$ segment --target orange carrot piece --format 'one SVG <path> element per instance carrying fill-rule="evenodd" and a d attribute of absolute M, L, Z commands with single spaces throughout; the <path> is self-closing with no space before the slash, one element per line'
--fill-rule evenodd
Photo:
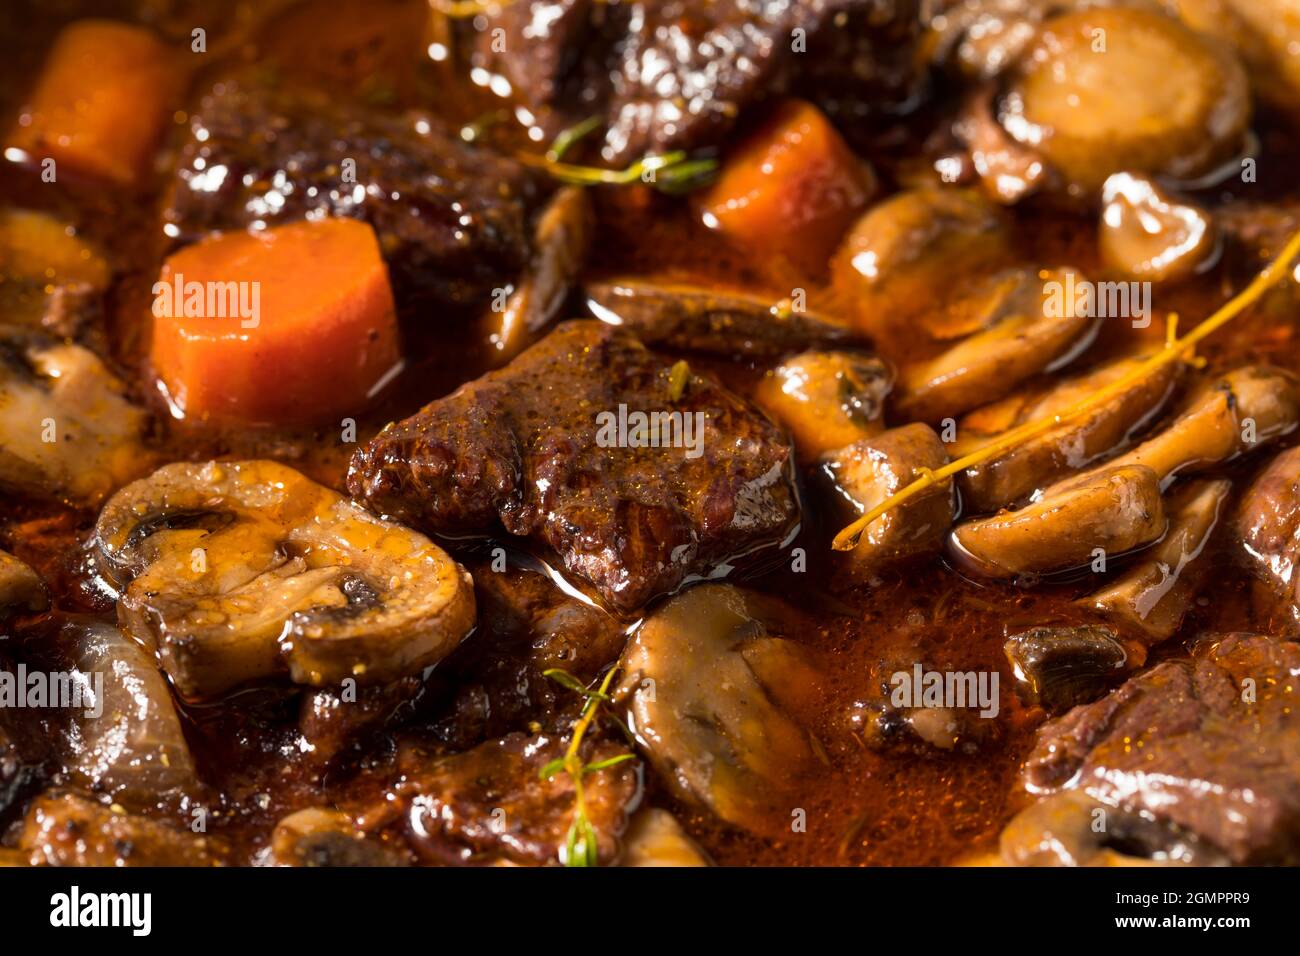
<path fill-rule="evenodd" d="M 38 161 L 49 157 L 73 171 L 124 185 L 136 184 L 147 173 L 152 153 L 185 80 L 185 72 L 176 53 L 146 29 L 112 21 L 83 19 L 68 26 L 57 36 L 31 97 L 9 138 L 9 144 L 26 152 Z"/>
<path fill-rule="evenodd" d="M 857 158 L 819 109 L 804 101 L 790 99 L 778 103 L 769 119 L 745 138 L 725 160 L 717 181 L 700 196 L 699 208 L 705 224 L 762 253 L 781 255 L 808 272 L 821 274 L 842 235 L 865 206 L 876 187 L 875 177 L 867 163 Z"/>
<path fill-rule="evenodd" d="M 296 222 L 261 232 L 215 234 L 168 257 L 155 287 L 151 356 L 155 372 L 176 412 L 186 417 L 223 422 L 299 424 L 358 414 L 401 360 L 398 333 L 388 274 L 370 225 L 349 218 Z"/>

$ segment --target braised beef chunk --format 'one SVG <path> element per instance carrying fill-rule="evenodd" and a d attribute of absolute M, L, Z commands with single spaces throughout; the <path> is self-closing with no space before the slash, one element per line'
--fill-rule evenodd
<path fill-rule="evenodd" d="M 573 780 L 563 771 L 542 778 L 541 770 L 564 754 L 568 740 L 515 733 L 432 764 L 412 748 L 402 753 L 402 764 L 410 767 L 398 789 L 398 797 L 408 801 L 408 839 L 425 862 L 448 863 L 512 862 L 538 864 L 563 862 L 574 806 Z M 585 775 L 583 786 L 587 816 L 597 836 L 599 861 L 613 861 L 639 789 L 637 763 L 627 761 Z M 611 760 L 628 751 L 606 740 L 583 744 L 582 759 L 588 764 Z"/>
<path fill-rule="evenodd" d="M 1237 517 L 1237 531 L 1248 561 L 1276 597 L 1280 618 L 1294 627 L 1300 625 L 1300 578 L 1296 574 L 1296 566 L 1300 561 L 1300 448 L 1294 448 L 1279 455 L 1267 466 L 1243 496 Z"/>
<path fill-rule="evenodd" d="M 45 794 L 32 802 L 17 844 L 33 865 L 134 867 L 139 866 L 207 866 L 220 864 L 226 849 L 220 839 L 175 828 L 152 819 L 127 813 L 71 792 Z"/>
<path fill-rule="evenodd" d="M 494 288 L 508 286 L 529 260 L 531 220 L 545 194 L 539 178 L 515 161 L 463 143 L 436 118 L 424 115 L 386 115 L 299 93 L 290 98 L 265 88 L 220 83 L 203 99 L 191 119 L 188 139 L 182 146 L 164 217 L 170 233 L 187 242 L 209 231 L 237 229 L 325 215 L 364 219 L 374 227 L 392 277 L 399 306 L 414 298 L 484 308 Z"/>
<path fill-rule="evenodd" d="M 1194 833 L 1239 864 L 1297 863 L 1300 859 L 1300 695 L 1300 645 L 1260 636 L 1232 634 L 1200 647 L 1191 659 L 1167 661 L 1133 678 L 1098 702 L 1076 709 L 1040 728 L 1036 747 L 1024 766 L 1024 783 L 1031 792 L 1051 794 L 1074 786 L 1101 803 L 1128 812 L 1141 812 L 1158 821 Z"/>
<path fill-rule="evenodd" d="M 528 559 L 513 553 L 508 559 L 473 561 L 468 566 L 474 578 L 478 617 L 475 632 L 431 674 L 429 691 L 420 711 L 431 719 L 434 736 L 445 746 L 462 751 L 527 725 L 550 731 L 567 727 L 565 707 L 573 696 L 544 672 L 557 667 L 586 683 L 616 659 L 626 639 L 626 622 L 566 593 Z"/>
<path fill-rule="evenodd" d="M 303 739 L 311 748 L 311 753 L 322 762 L 331 760 L 350 750 L 362 755 L 371 735 L 410 708 L 424 686 L 420 676 L 410 675 L 391 682 L 371 687 L 358 687 L 345 699 L 340 691 L 332 688 L 311 691 L 303 695 L 299 711 L 298 726 Z"/>
<path fill-rule="evenodd" d="M 344 812 L 317 807 L 311 807 L 294 813 L 280 820 L 274 830 L 261 862 L 278 866 L 305 867 L 397 867 L 409 865 L 409 854 L 378 839 L 368 838 Z"/>
<path fill-rule="evenodd" d="M 603 158 L 621 164 L 646 153 L 717 145 L 749 104 L 765 97 L 793 92 L 812 96 L 834 113 L 878 112 L 906 101 L 920 81 L 911 52 L 919 27 L 915 0 L 792 0 L 783 4 L 756 0 L 661 0 L 612 4 L 587 0 L 533 0 L 504 6 L 478 33 L 472 64 L 509 80 L 513 93 L 536 110 L 549 106 L 577 121 L 597 112 L 608 124 Z"/>
<path fill-rule="evenodd" d="M 1300 162 L 1300 0 L 0 0 L 0 865 L 444 866 L 676 865 L 821 866 L 1296 864 L 1300 855 L 1300 179 L 1279 174 Z"/>
<path fill-rule="evenodd" d="M 564 669 L 584 680 L 590 679 L 618 656 L 626 639 L 626 625 L 610 614 L 565 593 L 540 571 L 512 567 L 496 570 L 487 562 L 472 567 L 479 610 L 479 627 L 490 632 L 494 646 L 517 644 L 538 672 L 553 668 Z"/>
<path fill-rule="evenodd" d="M 800 517 L 789 444 L 776 427 L 715 381 L 657 358 L 628 333 L 595 321 L 568 322 L 505 367 L 466 385 L 403 421 L 390 425 L 353 455 L 348 478 L 349 491 L 376 511 L 433 532 L 492 531 L 496 521 L 510 534 L 529 537 L 553 550 L 566 570 L 589 583 L 607 604 L 627 612 L 678 586 L 688 575 L 709 572 L 727 557 L 781 542 Z"/>
<path fill-rule="evenodd" d="M 486 28 L 475 32 L 471 64 L 507 79 L 513 93 L 535 108 L 551 105 L 568 90 L 566 81 L 574 72 L 581 72 L 581 59 L 600 61 L 589 48 L 589 44 L 600 43 L 599 30 L 608 15 L 604 4 L 590 0 L 519 0 L 512 3 L 488 8 L 482 20 Z"/>

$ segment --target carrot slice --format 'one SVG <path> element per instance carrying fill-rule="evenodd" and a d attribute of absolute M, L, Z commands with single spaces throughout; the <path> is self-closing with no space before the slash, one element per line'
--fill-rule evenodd
<path fill-rule="evenodd" d="M 151 156 L 187 74 L 173 51 L 147 30 L 113 21 L 85 20 L 68 25 L 57 37 L 31 97 L 11 135 L 9 143 L 39 160 L 49 157 L 76 172 L 126 185 L 136 184 L 147 171 Z"/>
<path fill-rule="evenodd" d="M 780 102 L 766 122 L 741 142 L 724 163 L 717 181 L 701 195 L 699 208 L 705 224 L 761 252 L 783 256 L 804 270 L 816 274 L 823 272 L 838 241 L 876 189 L 875 177 L 868 165 L 856 157 L 823 114 L 812 104 L 793 99 Z"/>
<path fill-rule="evenodd" d="M 376 237 L 370 225 L 349 218 L 296 222 L 261 232 L 218 234 L 180 250 L 166 261 L 154 290 L 154 319 L 151 354 L 154 369 L 176 413 L 185 417 L 228 422 L 301 424 L 359 412 L 401 361 L 393 298 Z"/>

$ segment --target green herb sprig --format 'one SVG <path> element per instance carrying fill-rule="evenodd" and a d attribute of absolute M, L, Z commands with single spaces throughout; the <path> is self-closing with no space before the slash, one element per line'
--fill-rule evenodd
<path fill-rule="evenodd" d="M 586 700 L 564 756 L 548 762 L 539 772 L 540 779 L 548 780 L 561 772 L 567 773 L 573 782 L 575 799 L 574 816 L 566 836 L 564 864 L 570 867 L 586 867 L 599 865 L 597 836 L 587 811 L 583 783 L 585 776 L 634 759 L 636 755 L 629 753 L 586 764 L 579 753 L 584 736 L 595 720 L 600 706 L 612 700 L 607 692 L 617 667 L 608 671 L 596 690 L 585 686 L 571 674 L 559 668 L 548 669 L 542 674 L 563 686 L 584 696 Z"/>
<path fill-rule="evenodd" d="M 542 157 L 523 152 L 518 158 L 526 164 L 543 169 L 557 180 L 568 185 L 585 186 L 610 185 L 628 185 L 643 182 L 664 193 L 678 195 L 703 186 L 717 173 L 718 161 L 711 157 L 692 157 L 682 149 L 659 154 L 647 154 L 621 170 L 563 162 L 563 158 L 576 143 L 600 128 L 601 118 L 593 116 L 560 132 Z"/>

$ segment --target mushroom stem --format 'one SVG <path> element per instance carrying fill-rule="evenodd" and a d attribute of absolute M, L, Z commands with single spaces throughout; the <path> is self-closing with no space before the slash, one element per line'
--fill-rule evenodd
<path fill-rule="evenodd" d="M 1251 280 L 1246 288 L 1186 335 L 1172 339 L 1159 351 L 1137 366 L 1128 374 L 1114 381 L 1061 413 L 1026 423 L 1005 433 L 987 445 L 934 471 L 926 473 L 863 515 L 838 533 L 831 544 L 838 551 L 853 550 L 865 528 L 882 515 L 939 481 L 959 473 L 1066 421 L 1074 419 L 1103 404 L 1158 368 L 1175 361 L 1257 301 L 1272 285 L 1281 279 L 1287 269 L 1300 253 L 1300 230 L 1292 235 L 1277 257 Z"/>

